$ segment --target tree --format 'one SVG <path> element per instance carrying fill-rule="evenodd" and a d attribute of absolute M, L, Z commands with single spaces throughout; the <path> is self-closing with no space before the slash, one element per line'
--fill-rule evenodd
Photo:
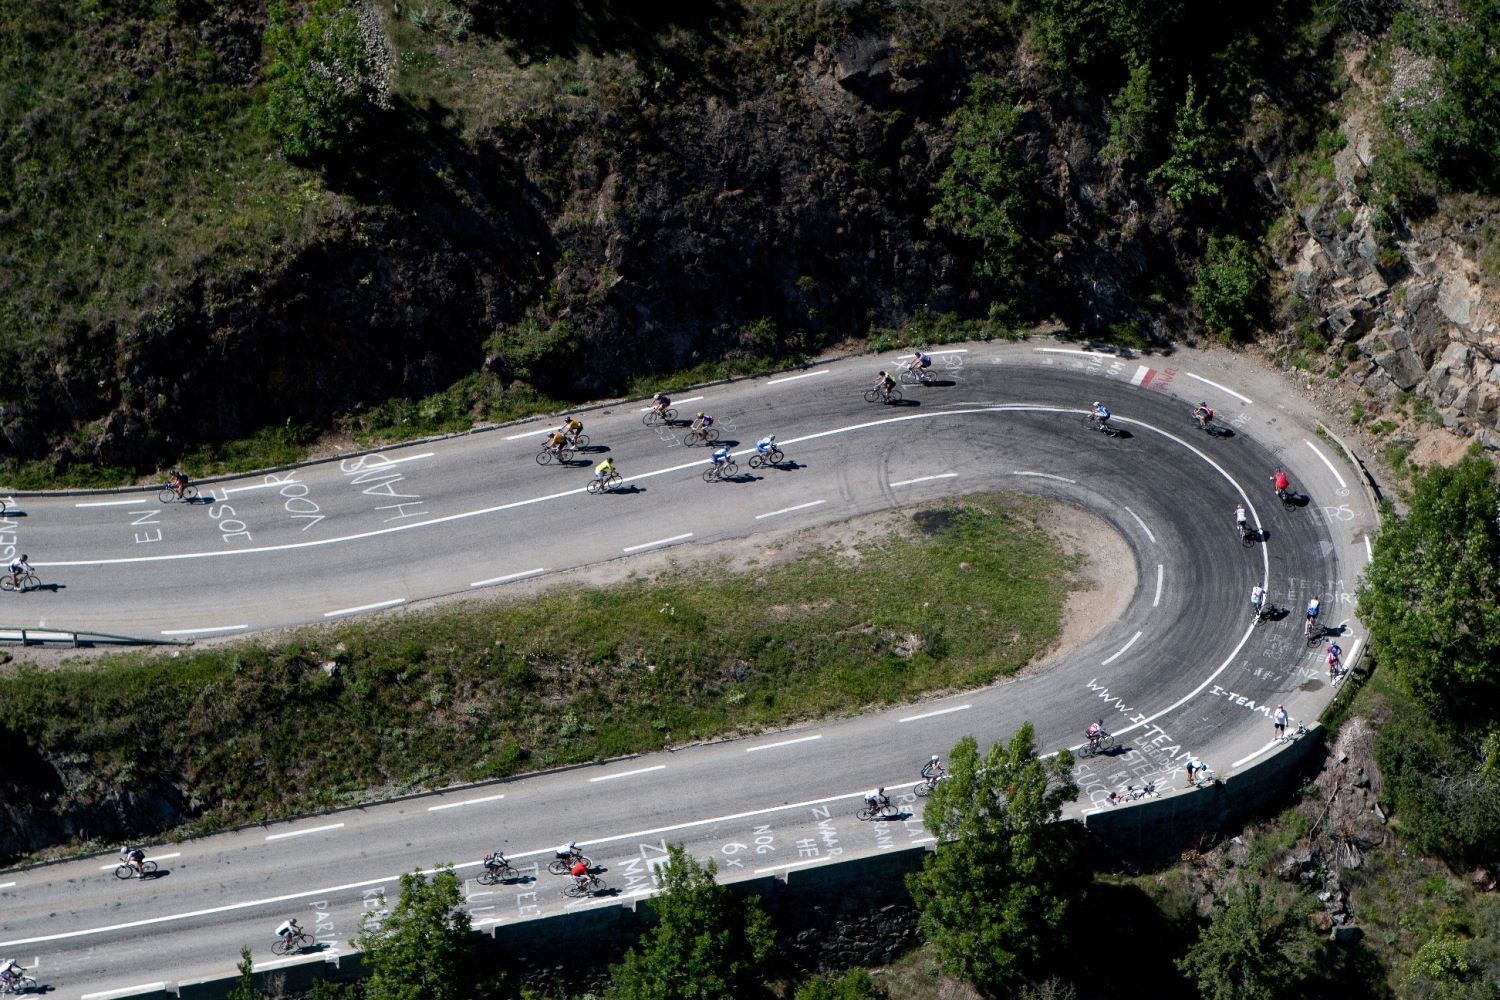
<path fill-rule="evenodd" d="M 1251 246 L 1237 236 L 1218 237 L 1210 235 L 1204 256 L 1196 271 L 1196 282 L 1192 289 L 1192 296 L 1207 327 L 1224 338 L 1248 332 L 1254 323 L 1253 307 L 1262 286 L 1262 269 Z"/>
<path fill-rule="evenodd" d="M 1153 77 L 1148 59 L 1139 58 L 1133 50 L 1127 57 L 1130 74 L 1127 82 L 1112 100 L 1109 114 L 1110 140 L 1102 152 L 1106 158 L 1119 162 L 1135 158 L 1147 149 L 1159 100 L 1159 90 Z"/>
<path fill-rule="evenodd" d="M 429 876 L 417 871 L 401 875 L 399 899 L 389 912 L 369 911 L 362 917 L 360 935 L 353 944 L 362 951 L 371 974 L 365 985 L 365 1000 L 468 1000 L 475 995 L 475 985 L 480 976 L 478 948 L 464 904 L 461 882 L 448 865 Z"/>
<path fill-rule="evenodd" d="M 1148 176 L 1152 183 L 1165 183 L 1167 200 L 1180 209 L 1190 208 L 1206 200 L 1219 198 L 1221 192 L 1218 180 L 1227 172 L 1228 164 L 1218 160 L 1221 145 L 1217 131 L 1207 117 L 1206 110 L 1208 99 L 1195 103 L 1196 90 L 1193 79 L 1189 76 L 1183 102 L 1178 108 L 1169 158 Z"/>
<path fill-rule="evenodd" d="M 658 872 L 658 894 L 645 904 L 657 920 L 620 964 L 612 969 L 611 996 L 617 1000 L 713 1000 L 758 994 L 762 989 L 759 968 L 774 944 L 774 930 L 757 897 L 750 896 L 737 900 L 729 888 L 718 884 L 716 863 L 699 864 L 680 843 L 668 846 L 668 859 Z"/>
<path fill-rule="evenodd" d="M 1310 968 L 1307 952 L 1308 941 L 1301 917 L 1293 907 L 1279 908 L 1265 898 L 1259 881 L 1246 882 L 1242 876 L 1235 891 L 1216 899 L 1213 915 L 1185 956 L 1175 964 L 1195 982 L 1204 1000 L 1270 1000 L 1291 993 Z"/>
<path fill-rule="evenodd" d="M 361 116 L 370 109 L 373 86 L 370 62 L 355 10 L 336 0 L 315 0 L 303 21 L 295 22 L 284 0 L 277 0 L 271 6 L 263 43 L 270 56 L 265 73 L 265 102 L 260 113 L 260 126 L 277 140 L 285 156 L 300 158 L 326 156 L 343 150 L 356 134 Z"/>
<path fill-rule="evenodd" d="M 228 1000 L 262 1000 L 263 995 L 255 986 L 253 976 L 253 954 L 250 946 L 245 945 L 240 948 L 240 960 L 236 964 L 240 975 L 235 985 L 228 993 Z"/>
<path fill-rule="evenodd" d="M 950 119 L 955 141 L 951 162 L 936 184 L 940 197 L 931 214 L 934 224 L 981 245 L 974 269 L 976 278 L 1008 280 L 1016 275 L 1029 244 L 1022 225 L 1033 203 L 1034 173 L 1017 153 L 1013 135 L 1022 114 L 1011 94 L 994 81 L 976 81 L 967 99 Z"/>
<path fill-rule="evenodd" d="M 1065 946 L 1070 916 L 1084 898 L 1091 874 L 1083 860 L 1081 827 L 1058 822 L 1063 805 L 1079 792 L 1071 776 L 1072 756 L 1065 750 L 1049 760 L 1038 758 L 1032 725 L 1027 721 L 1008 743 L 994 743 L 981 760 L 975 739 L 968 736 L 951 751 L 949 777 L 935 788 L 924 811 L 924 825 L 938 838 L 938 847 L 907 881 L 920 912 L 920 928 L 937 950 L 942 971 L 964 978 L 986 994 L 997 995 L 1047 972 L 1047 962 Z"/>
<path fill-rule="evenodd" d="M 1433 715 L 1460 723 L 1495 718 L 1494 706 L 1500 703 L 1500 524 L 1496 521 L 1500 494 L 1489 459 L 1470 456 L 1452 468 L 1434 468 L 1414 478 L 1408 511 L 1403 517 L 1388 509 L 1375 541 L 1374 555 L 1356 592 L 1358 615 L 1369 631 L 1373 652 Z"/>

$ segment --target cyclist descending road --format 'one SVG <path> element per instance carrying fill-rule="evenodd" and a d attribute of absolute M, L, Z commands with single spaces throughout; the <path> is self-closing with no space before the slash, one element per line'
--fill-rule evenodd
<path fill-rule="evenodd" d="M 1200 427 L 1206 431 L 1208 431 L 1214 416 L 1214 411 L 1208 405 L 1206 401 L 1202 401 L 1192 412 L 1192 416 L 1196 419 Z"/>
<path fill-rule="evenodd" d="M 695 440 L 704 443 L 709 443 L 717 440 L 718 432 L 714 426 L 716 418 L 700 410 L 695 417 L 686 436 L 685 441 L 689 443 Z"/>
<path fill-rule="evenodd" d="M 1091 415 L 1098 430 L 1106 432 L 1109 428 L 1109 421 L 1112 413 L 1100 401 L 1094 401 L 1091 411 Z"/>
<path fill-rule="evenodd" d="M 1253 537 L 1248 523 L 1245 509 L 1243 504 L 1237 504 L 1235 511 L 1235 515 L 1236 527 L 1242 539 L 1248 542 Z"/>
<path fill-rule="evenodd" d="M 749 462 L 750 468 L 762 468 L 768 466 L 779 466 L 784 459 L 784 452 L 776 445 L 776 434 L 768 434 L 756 443 L 755 451 L 750 457 Z"/>
<path fill-rule="evenodd" d="M 34 572 L 28 560 L 29 558 L 26 554 L 22 554 L 16 559 L 10 562 L 8 567 L 10 590 L 21 590 L 23 581 L 34 577 Z"/>
<path fill-rule="evenodd" d="M 1250 598 L 1250 602 L 1254 613 L 1257 618 L 1261 617 L 1263 613 L 1265 601 L 1265 590 L 1258 584 L 1252 587 Z"/>
<path fill-rule="evenodd" d="M 1318 596 L 1314 596 L 1308 603 L 1305 615 L 1304 635 L 1311 635 L 1313 630 L 1317 625 L 1317 621 L 1320 605 L 1320 600 Z"/>
<path fill-rule="evenodd" d="M 1283 470 L 1276 469 L 1270 477 L 1277 497 L 1284 502 L 1288 499 L 1288 494 L 1289 482 Z"/>

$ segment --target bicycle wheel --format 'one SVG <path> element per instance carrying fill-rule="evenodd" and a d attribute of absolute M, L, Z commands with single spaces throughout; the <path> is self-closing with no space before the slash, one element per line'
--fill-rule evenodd
<path fill-rule="evenodd" d="M 594 892 L 604 891 L 607 887 L 606 882 L 601 878 L 597 876 L 591 876 L 586 894 L 591 894 Z"/>
<path fill-rule="evenodd" d="M 1081 758 L 1089 758 L 1095 755 L 1098 751 L 1098 747 L 1093 742 L 1087 741 L 1078 749 L 1078 756 Z"/>
<path fill-rule="evenodd" d="M 1299 505 L 1297 498 L 1290 494 L 1287 494 L 1281 497 L 1284 509 L 1291 511 L 1297 509 Z"/>
<path fill-rule="evenodd" d="M 716 481 L 720 478 L 719 473 L 719 468 L 715 466 L 711 466 L 703 471 L 702 476 L 703 481 L 707 483 L 711 483 Z"/>
<path fill-rule="evenodd" d="M 898 807 L 891 803 L 887 803 L 881 807 L 881 815 L 884 817 L 895 817 L 900 815 L 900 811 Z"/>
<path fill-rule="evenodd" d="M 27 975 L 22 974 L 15 978 L 12 988 L 15 992 L 29 991 L 37 988 L 37 980 Z"/>
<path fill-rule="evenodd" d="M 1116 739 L 1111 735 L 1104 735 L 1099 742 L 1099 752 L 1106 752 L 1112 749 L 1116 746 Z"/>
<path fill-rule="evenodd" d="M 568 897 L 573 898 L 581 897 L 588 894 L 588 888 L 575 882 L 570 884 L 563 889 L 563 894 Z"/>
<path fill-rule="evenodd" d="M 757 452 L 749 457 L 748 462 L 748 466 L 752 469 L 758 469 L 770 464 L 769 456 Z"/>
<path fill-rule="evenodd" d="M 1242 544 L 1247 547 L 1253 546 L 1257 536 L 1257 532 L 1253 529 L 1246 529 L 1241 532 L 1242 536 Z"/>
<path fill-rule="evenodd" d="M 734 478 L 738 473 L 738 465 L 731 459 L 725 462 L 721 469 L 721 478 Z"/>
<path fill-rule="evenodd" d="M 918 384 L 921 380 L 919 375 L 909 369 L 903 369 L 899 373 L 898 378 L 899 384 L 908 385 Z"/>
<path fill-rule="evenodd" d="M 913 789 L 914 794 L 920 797 L 925 797 L 931 794 L 936 785 L 929 784 L 925 779 L 916 783 Z"/>
<path fill-rule="evenodd" d="M 115 876 L 119 879 L 129 879 L 133 877 L 134 871 L 128 864 L 119 864 L 115 870 Z"/>
<path fill-rule="evenodd" d="M 278 937 L 272 946 L 273 954 L 282 955 L 287 955 L 294 954 L 299 949 L 294 939 L 290 939 Z"/>
<path fill-rule="evenodd" d="M 553 452 L 547 449 L 544 449 L 536 454 L 536 461 L 539 465 L 544 466 L 549 465 L 554 456 Z"/>
<path fill-rule="evenodd" d="M 484 885 L 491 885 L 498 884 L 506 878 L 505 869 L 499 868 L 487 868 L 476 877 L 476 881 Z"/>
<path fill-rule="evenodd" d="M 142 873 L 147 875 L 157 872 L 158 866 L 156 862 L 150 860 L 142 861 Z"/>
<path fill-rule="evenodd" d="M 157 497 L 159 503 L 171 503 L 177 501 L 177 495 L 175 491 L 168 487 L 164 487 L 158 492 Z"/>
<path fill-rule="evenodd" d="M 902 395 L 899 389 L 893 387 L 886 396 L 884 401 L 888 404 L 902 401 Z"/>
<path fill-rule="evenodd" d="M 196 486 L 189 485 L 184 488 L 182 498 L 183 502 L 190 502 L 198 496 L 198 490 Z"/>
<path fill-rule="evenodd" d="M 866 402 L 875 402 L 882 398 L 881 391 L 877 388 L 872 388 L 865 391 L 863 397 Z"/>
<path fill-rule="evenodd" d="M 612 474 L 606 478 L 604 485 L 604 491 L 611 491 L 619 487 L 622 481 L 622 477 L 618 474 Z"/>
<path fill-rule="evenodd" d="M 864 806 L 856 814 L 858 819 L 862 821 L 867 821 L 871 819 L 873 814 L 868 806 Z"/>
<path fill-rule="evenodd" d="M 567 874 L 570 866 L 567 862 L 561 859 L 555 859 L 549 863 L 547 869 L 550 874 L 559 875 Z"/>
<path fill-rule="evenodd" d="M 642 417 L 642 422 L 645 426 L 650 427 L 662 421 L 662 415 L 653 410 L 648 410 Z"/>
<path fill-rule="evenodd" d="M 590 439 L 587 434 L 581 433 L 573 437 L 571 445 L 574 450 L 580 450 L 588 446 Z"/>
<path fill-rule="evenodd" d="M 565 445 L 560 451 L 558 458 L 559 464 L 569 464 L 575 456 L 574 448 Z"/>

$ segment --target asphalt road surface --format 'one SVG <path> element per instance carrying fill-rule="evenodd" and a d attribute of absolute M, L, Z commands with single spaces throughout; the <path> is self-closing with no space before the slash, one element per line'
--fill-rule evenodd
<path fill-rule="evenodd" d="M 912 788 L 922 762 L 972 733 L 985 745 L 1031 719 L 1046 751 L 1079 744 L 1084 725 L 1101 715 L 1123 745 L 1118 754 L 1079 762 L 1091 794 L 1074 811 L 1100 807 L 1104 789 L 1152 780 L 1163 793 L 1185 786 L 1183 764 L 1196 755 L 1223 775 L 1272 749 L 1269 712 L 1283 702 L 1296 720 L 1313 720 L 1330 695 L 1321 647 L 1303 639 L 1302 606 L 1320 595 L 1325 626 L 1340 629 L 1347 656 L 1358 644 L 1351 593 L 1377 522 L 1354 469 L 1316 428 L 1317 414 L 1290 383 L 1253 361 L 1216 351 L 1172 359 L 1121 360 L 1045 341 L 957 346 L 936 354 L 936 385 L 904 386 L 901 405 L 864 402 L 869 379 L 895 356 L 854 359 L 676 394 L 681 415 L 710 411 L 742 469 L 733 481 L 704 483 L 709 448 L 683 444 L 683 427 L 647 428 L 639 400 L 581 412 L 591 444 L 573 467 L 536 463 L 544 421 L 205 485 L 202 503 L 159 504 L 153 492 L 12 498 L 0 523 L 0 545 L 31 554 L 46 587 L 0 597 L 0 625 L 203 638 L 338 618 L 491 588 L 672 546 L 706 546 L 776 528 L 811 526 L 976 491 L 1019 490 L 1087 508 L 1113 527 L 1133 554 L 1136 586 L 1125 610 L 1093 637 L 1016 679 L 955 697 L 805 728 L 445 792 L 147 849 L 161 870 L 148 880 L 116 880 L 108 855 L 0 873 L 0 954 L 17 957 L 44 986 L 70 996 L 94 996 L 141 984 L 231 973 L 241 944 L 252 945 L 258 969 L 346 952 L 363 913 L 378 910 L 402 871 L 456 863 L 476 925 L 514 921 L 652 891 L 652 864 L 677 840 L 734 879 L 929 841 Z M 566 879 L 545 873 L 554 845 L 577 838 L 610 888 L 582 901 L 561 896 Z M 274 927 L 290 915 L 316 934 L 317 949 L 287 960 L 271 955 Z M 879 784 L 892 789 L 903 815 L 870 823 L 855 818 L 864 791 Z M 479 886 L 480 857 L 503 848 L 524 876 L 513 884 Z M 748 471 L 745 454 L 765 432 L 775 432 L 788 457 L 782 468 Z M 587 494 L 592 465 L 608 454 L 626 478 L 619 492 Z M 1254 628 L 1247 594 L 1259 582 L 1289 615 Z M 1110 439 L 1083 424 L 1092 400 L 1104 400 L 1124 434 Z M 1189 422 L 1188 411 L 1206 398 L 1229 433 L 1213 438 Z M 1288 510 L 1273 496 L 1267 476 L 1280 466 L 1306 501 Z M 1262 538 L 1243 545 L 1232 520 L 1241 501 Z"/>

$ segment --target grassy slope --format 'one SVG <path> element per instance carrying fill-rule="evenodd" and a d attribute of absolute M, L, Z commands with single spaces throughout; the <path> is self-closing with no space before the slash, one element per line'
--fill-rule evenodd
<path fill-rule="evenodd" d="M 362 801 L 387 793 L 594 759 L 899 701 L 940 689 L 979 685 L 1022 668 L 1056 640 L 1061 602 L 1078 585 L 1079 557 L 1067 556 L 1036 523 L 1046 506 L 1030 497 L 977 496 L 918 518 L 933 535 L 922 543 L 905 537 L 876 538 L 854 545 L 860 556 L 824 549 L 723 579 L 688 571 L 605 588 L 574 588 L 501 604 L 471 604 L 356 626 L 311 630 L 272 645 L 242 644 L 182 655 L 111 657 L 90 668 L 24 669 L 0 680 L 0 696 L 27 742 L 66 766 L 67 782 L 81 799 L 121 781 L 175 773 L 188 796 L 207 802 L 196 829 Z"/>

